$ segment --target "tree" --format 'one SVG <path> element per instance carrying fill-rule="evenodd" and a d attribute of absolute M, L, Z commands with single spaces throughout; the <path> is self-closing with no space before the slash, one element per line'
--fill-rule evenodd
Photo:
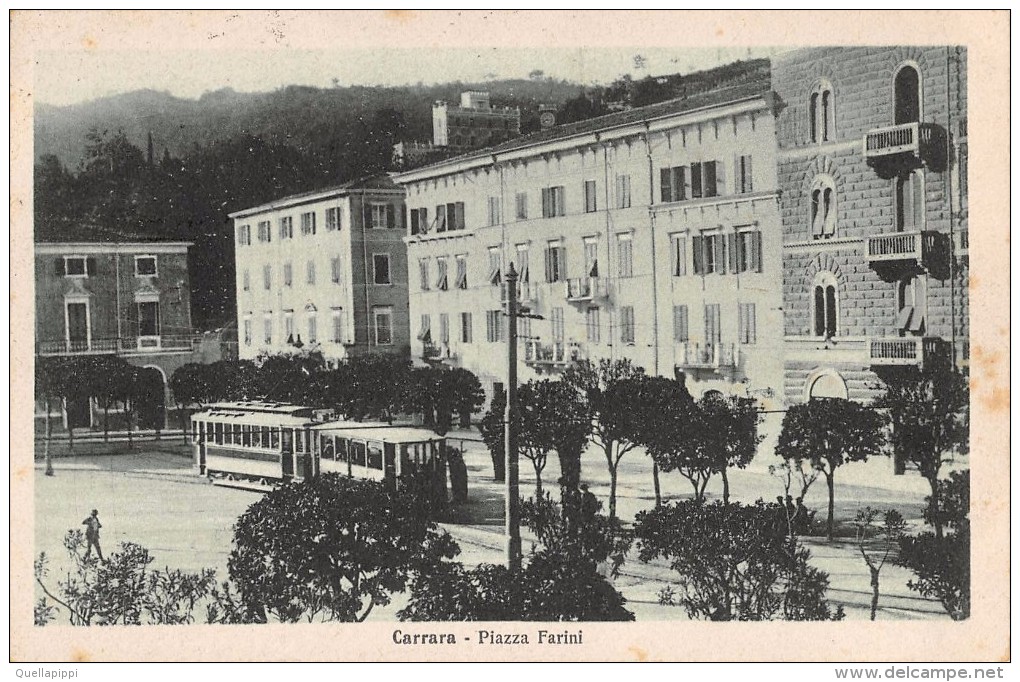
<path fill-rule="evenodd" d="M 657 440 L 659 431 L 664 427 L 664 417 L 690 406 L 693 400 L 682 381 L 661 377 L 643 376 L 636 380 L 638 390 L 637 401 L 645 408 L 636 415 L 635 436 L 640 444 L 644 445 L 650 456 L 649 444 Z M 660 465 L 656 457 L 652 456 L 653 487 L 656 507 L 662 505 L 660 477 Z"/>
<path fill-rule="evenodd" d="M 832 541 L 834 530 L 834 477 L 837 469 L 846 463 L 863 461 L 882 452 L 884 418 L 872 409 L 852 401 L 836 398 L 816 398 L 804 403 L 791 406 L 785 415 L 776 450 L 777 454 L 787 460 L 805 459 L 825 476 L 828 490 L 827 538 Z"/>
<path fill-rule="evenodd" d="M 103 355 L 85 359 L 91 364 L 89 371 L 94 380 L 92 384 L 94 397 L 98 405 L 103 409 L 104 415 L 103 419 L 104 441 L 108 441 L 109 425 L 109 410 L 116 403 L 123 400 L 128 391 L 126 384 L 131 378 L 131 367 L 122 357 L 114 355 Z"/>
<path fill-rule="evenodd" d="M 45 412 L 45 442 L 44 447 L 45 475 L 50 476 L 54 475 L 50 448 L 52 431 L 51 424 L 51 402 L 60 401 L 65 392 L 64 381 L 64 371 L 60 358 L 46 357 L 36 357 L 35 370 L 35 398 L 43 400 Z"/>
<path fill-rule="evenodd" d="M 367 354 L 351 357 L 329 373 L 325 388 L 326 404 L 353 420 L 360 421 L 367 419 L 391 420 L 394 410 L 402 405 L 408 385 L 409 361 L 393 355 L 383 354 Z"/>
<path fill-rule="evenodd" d="M 913 571 L 918 578 L 908 582 L 908 587 L 925 597 L 938 599 L 953 620 L 969 619 L 971 598 L 970 543 L 969 509 L 970 505 L 970 471 L 952 472 L 948 480 L 940 481 L 938 495 L 941 502 L 937 510 L 930 502 L 924 512 L 925 521 L 934 528 L 937 521 L 952 532 L 939 535 L 927 530 L 914 537 L 901 537 L 896 563 Z"/>
<path fill-rule="evenodd" d="M 810 487 L 817 478 L 820 472 L 812 467 L 804 459 L 794 460 L 785 460 L 779 465 L 769 465 L 768 470 L 770 474 L 780 480 L 784 487 L 784 495 L 790 495 L 791 488 L 796 480 L 800 487 L 799 497 L 804 500 Z"/>
<path fill-rule="evenodd" d="M 667 560 L 678 578 L 678 591 L 670 587 L 660 592 L 660 604 L 680 603 L 691 618 L 719 621 L 736 620 L 826 620 L 843 618 L 842 608 L 833 610 L 824 598 L 828 582 L 828 575 L 809 565 L 810 552 L 799 545 L 788 531 L 784 509 L 760 502 L 750 505 L 715 503 L 703 504 L 693 500 L 684 500 L 637 514 L 634 530 L 641 560 L 647 562 L 660 557 Z"/>
<path fill-rule="evenodd" d="M 580 454 L 587 439 L 589 425 L 587 421 L 577 419 L 581 408 L 575 391 L 561 381 L 530 381 L 520 387 L 518 393 L 517 413 L 518 443 L 520 453 L 531 461 L 536 475 L 536 485 L 535 500 L 541 499 L 543 495 L 541 475 L 551 451 L 561 451 L 561 464 L 566 463 L 563 488 L 576 489 L 579 483 L 580 469 Z"/>
<path fill-rule="evenodd" d="M 708 419 L 708 414 L 701 404 L 692 401 L 670 403 L 645 416 L 647 422 L 641 437 L 646 448 L 658 468 L 665 472 L 676 471 L 691 483 L 695 502 L 704 502 L 704 491 L 712 476 L 720 471 L 720 462 L 714 447 L 717 440 L 716 425 Z"/>
<path fill-rule="evenodd" d="M 105 561 L 100 561 L 97 556 L 84 556 L 85 541 L 81 530 L 71 530 L 64 536 L 64 545 L 73 566 L 54 591 L 46 582 L 49 572 L 46 554 L 42 552 L 34 563 L 34 577 L 46 596 L 66 611 L 71 625 L 80 626 L 102 625 L 189 624 L 193 622 L 193 614 L 200 601 L 208 596 L 215 583 L 213 570 L 204 569 L 198 573 L 189 573 L 178 570 L 153 570 L 149 568 L 154 559 L 145 547 L 129 542 L 121 542 L 120 549 L 107 556 Z M 36 609 L 36 624 L 45 624 L 56 612 L 43 601 Z"/>
<path fill-rule="evenodd" d="M 534 532 L 545 552 L 561 557 L 563 561 L 578 564 L 588 564 L 593 570 L 599 563 L 612 562 L 612 572 L 615 576 L 632 544 L 632 538 L 619 521 L 601 513 L 602 504 L 589 493 L 580 495 L 581 503 L 573 510 L 568 504 L 569 497 L 560 505 L 556 504 L 547 493 L 544 497 L 521 501 L 521 521 Z"/>
<path fill-rule="evenodd" d="M 636 429 L 642 414 L 648 407 L 638 402 L 641 395 L 640 384 L 634 380 L 644 375 L 644 369 L 633 366 L 628 359 L 616 360 L 602 359 L 597 366 L 588 360 L 569 366 L 561 379 L 576 391 L 585 409 L 576 417 L 581 419 L 586 417 L 591 420 L 592 426 L 590 438 L 604 453 L 610 478 L 609 516 L 616 519 L 616 495 L 619 463 L 624 455 L 638 445 L 639 435 Z"/>
<path fill-rule="evenodd" d="M 255 390 L 262 398 L 284 402 L 302 403 L 307 396 L 311 377 L 324 370 L 326 366 L 325 360 L 321 352 L 316 350 L 291 353 L 263 354 L 256 358 Z"/>
<path fill-rule="evenodd" d="M 234 545 L 228 564 L 231 580 L 237 586 L 239 604 L 258 622 L 266 622 L 269 616 L 286 623 L 303 619 L 352 622 L 365 620 L 375 606 L 388 604 L 392 593 L 404 590 L 414 570 L 432 571 L 441 560 L 454 557 L 459 549 L 445 532 L 439 533 L 429 517 L 427 502 L 417 493 L 390 490 L 385 484 L 326 474 L 299 484 L 280 487 L 249 507 L 234 526 Z"/>
<path fill-rule="evenodd" d="M 887 410 L 891 424 L 891 444 L 897 460 L 913 462 L 930 485 L 933 525 L 936 536 L 941 537 L 943 529 L 939 512 L 940 502 L 939 477 L 942 465 L 955 453 L 964 454 L 969 450 L 969 384 L 966 376 L 950 366 L 947 359 L 936 356 L 927 361 L 922 369 L 911 367 L 885 377 L 887 388 L 885 395 L 876 401 L 876 406 Z"/>
<path fill-rule="evenodd" d="M 882 513 L 882 523 L 877 528 L 874 523 L 880 512 L 867 506 L 857 512 L 854 522 L 856 530 L 856 544 L 870 572 L 872 592 L 870 618 L 873 622 L 876 618 L 879 596 L 879 582 L 880 572 L 893 549 L 897 546 L 905 528 L 905 522 L 901 514 L 893 508 Z"/>
<path fill-rule="evenodd" d="M 475 413 L 484 402 L 484 392 L 476 376 L 468 370 L 461 368 L 441 368 L 428 366 L 412 368 L 405 376 L 406 382 L 398 399 L 397 407 L 409 412 L 419 413 L 423 415 L 425 425 L 433 430 L 439 435 L 445 435 L 452 427 L 454 415 Z"/>
<path fill-rule="evenodd" d="M 506 405 L 506 392 L 502 388 L 493 395 L 489 409 L 480 421 L 479 428 L 484 442 L 489 452 L 492 461 L 495 481 L 500 482 L 505 481 L 505 432 L 504 425 Z M 578 476 L 580 468 L 578 464 Z"/>
<path fill-rule="evenodd" d="M 729 491 L 728 470 L 731 466 L 742 470 L 750 464 L 763 437 L 758 434 L 757 427 L 761 420 L 761 413 L 755 399 L 733 396 L 725 398 L 720 395 L 709 393 L 700 402 L 707 423 L 715 425 L 712 432 L 715 437 L 711 447 L 711 453 L 717 464 L 723 480 L 723 502 L 729 504 Z"/>

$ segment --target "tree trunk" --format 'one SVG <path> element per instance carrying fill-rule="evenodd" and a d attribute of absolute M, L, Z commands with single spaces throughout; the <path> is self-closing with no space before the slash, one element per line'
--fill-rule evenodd
<path fill-rule="evenodd" d="M 542 499 L 543 495 L 543 489 L 541 475 L 542 468 L 538 465 L 537 461 L 533 461 L 533 466 L 535 471 L 536 477 L 536 502 L 538 502 Z"/>
<path fill-rule="evenodd" d="M 51 438 L 50 402 L 46 397 L 45 402 L 46 417 L 45 426 L 44 462 L 45 460 L 45 475 L 50 476 L 54 475 L 50 450 Z"/>
<path fill-rule="evenodd" d="M 872 621 L 876 620 L 877 609 L 879 597 L 879 570 L 875 567 L 869 565 L 871 576 L 872 596 L 870 618 Z"/>
<path fill-rule="evenodd" d="M 827 539 L 832 542 L 834 535 L 834 475 L 827 472 L 825 472 L 828 490 L 828 507 L 827 530 Z"/>
<path fill-rule="evenodd" d="M 653 466 L 652 470 L 655 499 L 655 507 L 659 509 L 662 505 L 661 488 L 660 483 L 659 470 L 657 464 L 653 458 Z"/>
<path fill-rule="evenodd" d="M 108 402 L 104 404 L 104 443 L 108 441 L 108 434 L 109 430 L 108 428 L 109 406 Z"/>
<path fill-rule="evenodd" d="M 937 474 L 928 479 L 931 488 L 930 507 L 930 511 L 935 532 L 936 539 L 940 542 L 943 538 L 943 525 L 941 515 L 941 506 Z"/>
<path fill-rule="evenodd" d="M 609 519 L 616 519 L 616 502 L 617 480 L 617 474 L 618 472 L 617 467 L 609 466 L 610 480 L 609 514 Z"/>
<path fill-rule="evenodd" d="M 729 485 L 727 471 L 728 467 L 724 466 L 721 471 L 722 478 L 723 484 L 723 499 L 724 505 L 729 505 Z"/>
<path fill-rule="evenodd" d="M 131 410 L 125 409 L 126 422 L 128 442 L 128 449 L 133 449 L 132 417 L 133 413 L 133 404 Z M 125 408 L 127 408 L 127 404 L 125 404 Z"/>

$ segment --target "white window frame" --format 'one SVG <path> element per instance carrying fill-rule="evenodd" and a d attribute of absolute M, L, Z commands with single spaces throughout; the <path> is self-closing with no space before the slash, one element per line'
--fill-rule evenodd
<path fill-rule="evenodd" d="M 369 229 L 387 229 L 387 203 L 373 202 L 369 204 L 370 209 L 369 216 L 370 220 Z"/>
<path fill-rule="evenodd" d="M 294 331 L 294 324 L 293 320 L 294 314 L 294 310 L 285 310 L 283 314 L 284 322 L 284 329 L 283 334 L 285 343 L 293 342 L 296 338 Z"/>
<path fill-rule="evenodd" d="M 63 256 L 64 264 L 64 277 L 69 278 L 77 278 L 84 279 L 89 277 L 88 260 L 88 256 L 78 255 L 73 255 L 67 256 Z M 82 274 L 71 274 L 68 265 L 72 261 L 76 262 L 80 261 L 82 265 Z"/>
<path fill-rule="evenodd" d="M 373 329 L 375 346 L 390 346 L 394 345 L 393 310 L 392 306 L 381 306 L 373 308 L 372 312 L 373 318 Z M 384 343 L 379 340 L 379 320 L 383 317 L 388 317 L 389 321 L 389 341 Z"/>
<path fill-rule="evenodd" d="M 346 338 L 346 333 L 344 316 L 344 312 L 342 308 L 333 308 L 331 311 L 331 342 L 338 344 L 343 344 Z"/>
<path fill-rule="evenodd" d="M 158 277 L 158 260 L 156 255 L 148 254 L 134 256 L 134 267 L 135 277 Z M 139 268 L 139 263 L 150 258 L 153 266 L 153 273 L 140 273 Z"/>
<path fill-rule="evenodd" d="M 633 277 L 633 232 L 623 232 L 616 235 L 617 257 L 617 274 L 619 278 L 628 278 Z M 629 248 L 625 249 L 624 244 L 629 244 Z M 623 257 L 626 253 L 626 258 Z"/>

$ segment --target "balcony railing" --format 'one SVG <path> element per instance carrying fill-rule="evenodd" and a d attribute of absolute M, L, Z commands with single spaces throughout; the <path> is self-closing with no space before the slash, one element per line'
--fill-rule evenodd
<path fill-rule="evenodd" d="M 969 255 L 969 231 L 966 227 L 956 232 L 957 242 L 957 247 L 956 251 L 958 256 L 965 256 Z"/>
<path fill-rule="evenodd" d="M 573 342 L 569 343 L 561 342 L 543 343 L 539 341 L 531 340 L 525 342 L 524 349 L 524 363 L 536 369 L 565 368 L 568 364 L 583 359 L 583 351 L 580 344 Z"/>
<path fill-rule="evenodd" d="M 607 285 L 605 280 L 595 277 L 585 277 L 566 280 L 566 299 L 571 302 L 579 302 L 595 300 L 607 297 Z"/>
<path fill-rule="evenodd" d="M 201 337 L 193 335 L 151 335 L 149 336 L 92 339 L 87 341 L 83 340 L 70 341 L 65 339 L 40 341 L 36 343 L 36 352 L 40 355 L 112 354 L 135 352 L 169 352 L 192 351 L 198 344 Z"/>
<path fill-rule="evenodd" d="M 436 343 L 427 343 L 423 345 L 422 359 L 426 361 L 439 361 L 455 359 L 456 355 L 448 343 L 434 344 Z"/>
<path fill-rule="evenodd" d="M 866 134 L 864 140 L 864 157 L 870 163 L 881 159 L 903 155 L 913 156 L 923 161 L 927 151 L 931 146 L 934 128 L 930 125 L 913 122 L 888 127 L 873 129 Z"/>
<path fill-rule="evenodd" d="M 537 300 L 536 293 L 536 286 L 529 282 L 518 282 L 516 286 L 517 290 L 519 304 L 527 305 L 532 304 Z M 507 285 L 506 281 L 500 284 L 500 300 L 505 308 L 508 300 Z"/>
<path fill-rule="evenodd" d="M 927 257 L 934 249 L 937 237 L 937 233 L 929 231 L 914 231 L 883 234 L 868 237 L 866 241 L 868 261 L 872 264 L 878 263 L 905 262 L 913 263 L 922 268 L 927 266 Z"/>
<path fill-rule="evenodd" d="M 871 365 L 876 366 L 922 366 L 925 360 L 941 350 L 940 339 L 936 337 L 906 337 L 902 338 L 872 338 L 869 344 Z"/>
<path fill-rule="evenodd" d="M 735 344 L 725 344 L 721 343 L 715 344 L 686 343 L 678 345 L 677 354 L 677 359 L 676 363 L 679 367 L 687 369 L 715 369 L 736 367 L 738 359 L 738 354 Z"/>

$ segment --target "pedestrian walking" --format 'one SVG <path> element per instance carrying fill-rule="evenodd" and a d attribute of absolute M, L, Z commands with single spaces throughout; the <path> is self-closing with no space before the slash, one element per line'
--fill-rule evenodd
<path fill-rule="evenodd" d="M 105 561 L 102 552 L 99 541 L 99 531 L 102 526 L 98 518 L 98 511 L 93 509 L 90 516 L 85 519 L 81 524 L 86 526 L 85 534 L 87 542 L 87 549 L 85 555 L 87 559 L 90 555 L 94 545 L 98 557 L 101 561 Z"/>
<path fill-rule="evenodd" d="M 801 534 L 808 534 L 810 531 L 811 522 L 810 513 L 803 501 L 803 497 L 798 497 L 796 501 L 798 526 Z"/>

